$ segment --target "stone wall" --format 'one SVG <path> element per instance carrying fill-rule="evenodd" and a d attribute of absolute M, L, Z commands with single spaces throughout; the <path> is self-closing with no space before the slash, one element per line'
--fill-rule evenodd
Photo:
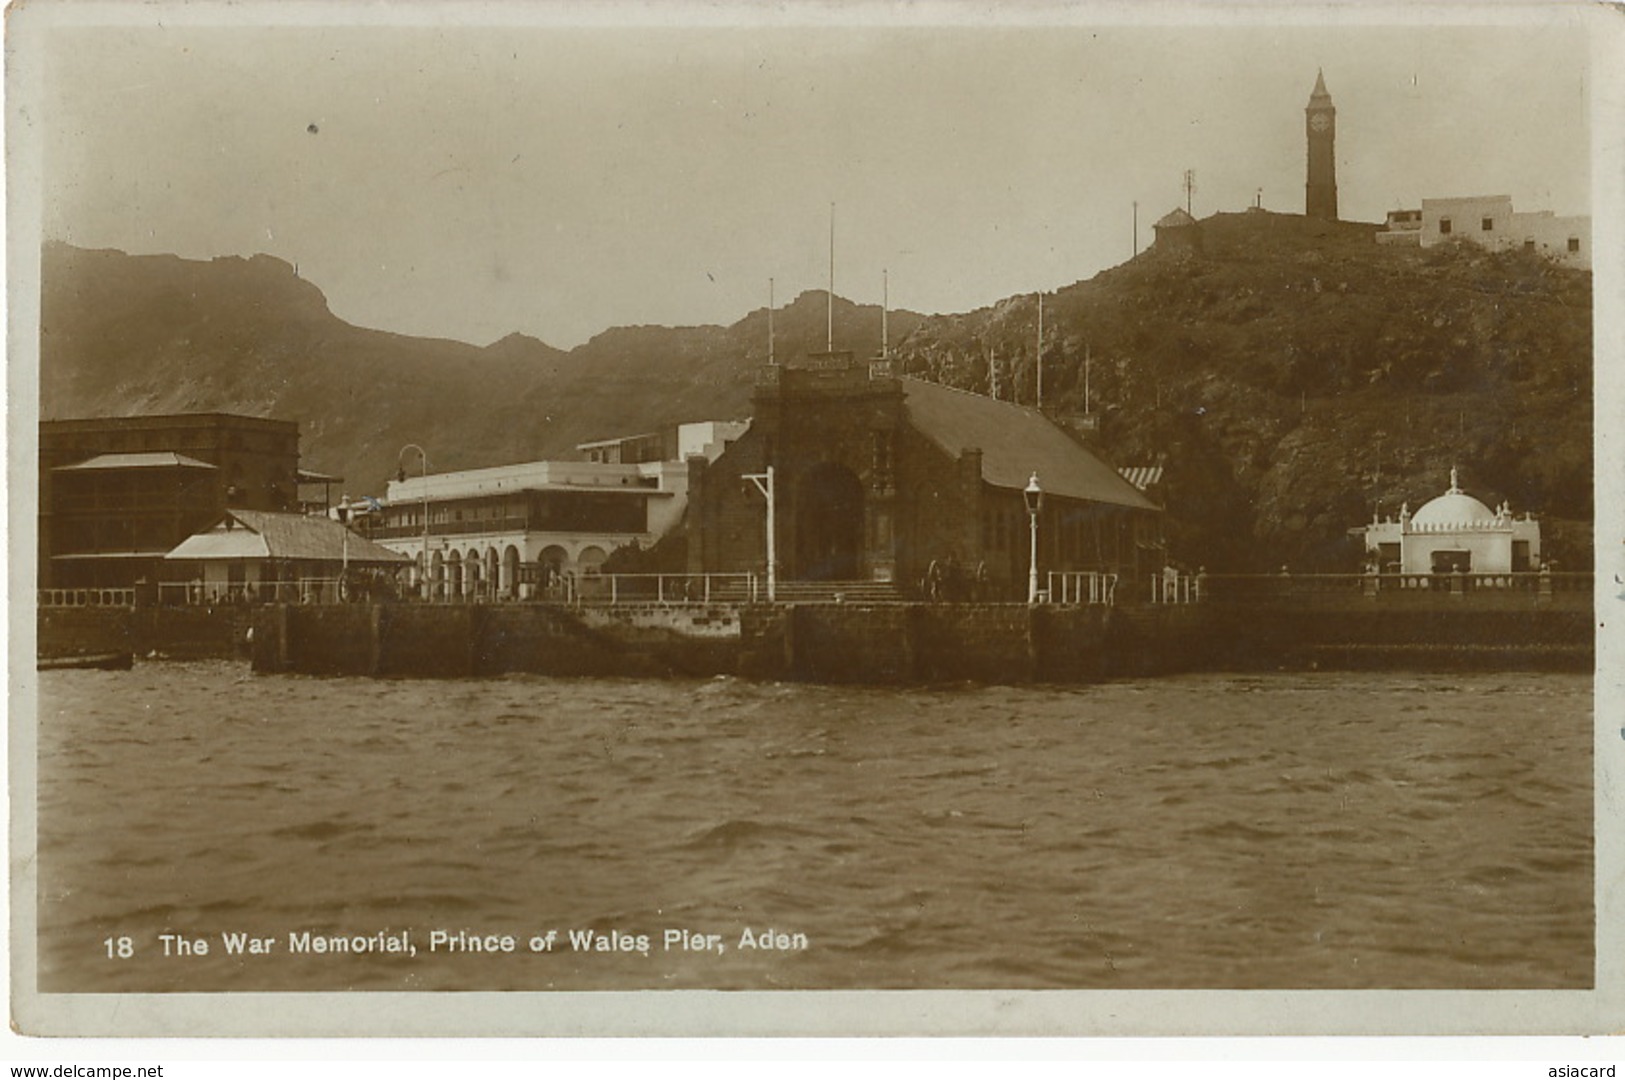
<path fill-rule="evenodd" d="M 256 671 L 413 677 L 466 677 L 521 672 L 561 676 L 704 676 L 735 671 L 739 653 L 737 623 L 731 636 L 715 632 L 716 615 L 701 633 L 680 633 L 675 616 L 657 617 L 634 608 L 588 614 L 552 605 L 401 605 L 278 606 L 258 610 L 251 658 Z"/>
<path fill-rule="evenodd" d="M 965 681 L 997 684 L 1088 681 L 1100 678 L 1109 669 L 1107 623 L 1110 613 L 1106 608 L 1032 608 L 1018 604 L 927 604 L 893 605 L 810 604 L 747 609 L 742 618 L 741 673 L 753 676 L 823 682 L 898 684 Z"/>
<path fill-rule="evenodd" d="M 146 607 L 79 607 L 39 608 L 37 614 L 37 656 L 51 658 L 117 652 L 182 659 L 238 657 L 246 653 L 251 611 L 242 608 L 222 606 L 198 608 Z"/>

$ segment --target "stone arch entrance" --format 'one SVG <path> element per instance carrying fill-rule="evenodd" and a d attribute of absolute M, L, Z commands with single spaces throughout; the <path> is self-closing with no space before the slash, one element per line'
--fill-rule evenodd
<path fill-rule="evenodd" d="M 797 500 L 795 548 L 797 577 L 812 581 L 851 580 L 859 577 L 863 559 L 864 533 L 864 495 L 861 480 L 849 469 L 831 461 L 810 468 L 800 481 Z"/>

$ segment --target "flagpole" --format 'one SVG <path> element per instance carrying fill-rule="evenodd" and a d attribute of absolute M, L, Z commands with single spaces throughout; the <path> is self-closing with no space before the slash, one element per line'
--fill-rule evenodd
<path fill-rule="evenodd" d="M 835 268 L 835 202 L 830 202 L 829 248 L 829 284 L 827 294 L 827 352 L 833 352 L 833 311 Z"/>
<path fill-rule="evenodd" d="M 1037 354 L 1036 358 L 1037 376 L 1037 408 L 1042 409 L 1043 385 L 1042 351 L 1043 339 L 1043 295 L 1041 291 L 1038 295 Z"/>

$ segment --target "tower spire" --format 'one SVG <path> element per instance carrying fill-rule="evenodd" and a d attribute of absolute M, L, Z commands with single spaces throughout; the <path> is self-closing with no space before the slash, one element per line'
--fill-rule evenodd
<path fill-rule="evenodd" d="M 1305 109 L 1307 161 L 1305 214 L 1309 217 L 1332 221 L 1338 220 L 1335 168 L 1335 143 L 1336 109 L 1325 86 L 1323 72 L 1317 69 L 1317 80 Z"/>

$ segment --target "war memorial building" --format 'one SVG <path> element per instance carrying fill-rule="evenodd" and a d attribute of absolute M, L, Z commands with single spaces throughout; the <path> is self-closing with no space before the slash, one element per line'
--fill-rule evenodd
<path fill-rule="evenodd" d="M 858 361 L 851 352 L 830 351 L 758 370 L 751 427 L 714 461 L 689 458 L 689 573 L 763 572 L 767 548 L 767 514 L 763 495 L 749 478 L 774 468 L 774 542 L 779 580 L 891 582 L 903 595 L 915 592 L 934 563 L 955 568 L 967 580 L 983 580 L 987 599 L 1024 599 L 1030 558 L 1030 519 L 1023 493 L 1035 474 L 1044 496 L 1038 522 L 1039 566 L 1043 572 L 1094 571 L 1138 576 L 1162 565 L 1161 510 L 1128 481 L 1037 410 L 897 374 L 888 361 Z"/>

